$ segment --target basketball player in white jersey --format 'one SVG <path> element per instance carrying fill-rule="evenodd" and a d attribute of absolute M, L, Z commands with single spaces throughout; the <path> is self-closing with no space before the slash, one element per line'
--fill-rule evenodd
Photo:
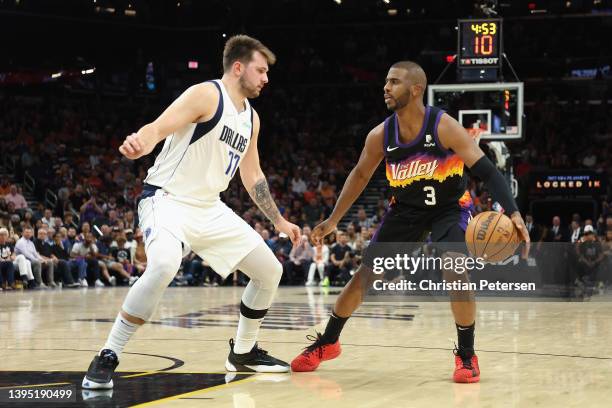
<path fill-rule="evenodd" d="M 156 119 L 125 139 L 119 150 L 125 157 L 134 160 L 150 153 L 157 143 L 165 139 L 163 148 L 149 171 L 138 207 L 141 228 L 144 232 L 148 263 L 145 272 L 129 291 L 103 348 L 94 358 L 82 383 L 83 388 L 96 389 L 113 388 L 112 376 L 126 344 L 137 328 L 151 317 L 165 289 L 175 276 L 183 257 L 192 250 L 202 257 L 224 278 L 237 268 L 251 278 L 242 296 L 236 340 L 230 339 L 230 352 L 225 364 L 227 371 L 285 372 L 290 369 L 288 364 L 269 355 L 255 344 L 259 328 L 276 292 L 282 273 L 282 266 L 260 236 L 220 200 L 219 193 L 225 190 L 238 168 L 243 183 L 253 200 L 279 231 L 287 234 L 295 245 L 301 240 L 299 227 L 285 220 L 272 199 L 266 179 L 260 167 L 257 147 L 260 119 L 247 100 L 257 97 L 268 80 L 268 66 L 275 63 L 275 55 L 258 40 L 241 34 L 228 39 L 223 54 L 223 78 L 191 86 Z"/>

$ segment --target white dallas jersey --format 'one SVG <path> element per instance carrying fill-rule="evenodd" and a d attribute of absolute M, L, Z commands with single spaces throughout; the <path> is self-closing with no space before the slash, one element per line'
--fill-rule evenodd
<path fill-rule="evenodd" d="M 253 129 L 253 110 L 246 99 L 244 111 L 238 112 L 231 100 L 221 80 L 212 81 L 220 92 L 219 103 L 214 117 L 206 122 L 189 124 L 166 138 L 164 145 L 149 171 L 144 183 L 159 187 L 178 198 L 208 202 L 219 200 L 219 193 L 227 189 L 228 185 L 238 168 L 241 160 L 247 152 Z"/>

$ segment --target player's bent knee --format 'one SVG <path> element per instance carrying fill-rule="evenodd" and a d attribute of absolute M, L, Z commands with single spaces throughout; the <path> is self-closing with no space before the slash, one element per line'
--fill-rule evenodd
<path fill-rule="evenodd" d="M 278 285 L 281 279 L 283 271 L 283 267 L 281 263 L 277 260 L 274 264 L 271 272 L 271 276 L 270 283 L 275 286 L 279 286 Z"/>
<path fill-rule="evenodd" d="M 135 324 L 141 325 L 145 323 L 145 320 L 138 317 L 132 315 L 122 309 L 120 313 L 121 313 L 121 316 L 129 322 Z"/>

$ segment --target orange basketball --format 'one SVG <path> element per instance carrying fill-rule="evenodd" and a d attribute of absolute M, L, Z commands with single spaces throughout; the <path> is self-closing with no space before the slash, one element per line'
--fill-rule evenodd
<path fill-rule="evenodd" d="M 480 257 L 489 262 L 499 262 L 513 255 L 520 243 L 518 231 L 509 217 L 500 212 L 488 211 L 479 214 L 471 220 L 466 230 L 465 237 L 468 250 L 475 257 Z"/>

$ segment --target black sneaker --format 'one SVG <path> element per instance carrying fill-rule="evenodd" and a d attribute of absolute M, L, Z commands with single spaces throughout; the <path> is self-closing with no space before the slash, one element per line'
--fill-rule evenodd
<path fill-rule="evenodd" d="M 234 353 L 234 340 L 230 338 L 229 343 L 231 349 L 225 364 L 227 371 L 234 372 L 266 372 L 270 373 L 289 372 L 289 364 L 283 361 L 270 356 L 267 351 L 260 349 L 256 343 L 250 352 L 242 354 L 238 354 Z"/>
<path fill-rule="evenodd" d="M 109 389 L 113 388 L 113 384 L 112 377 L 115 370 L 119 363 L 118 358 L 114 351 L 107 349 L 103 349 L 99 354 L 94 357 L 82 382 L 82 388 L 89 389 Z"/>

